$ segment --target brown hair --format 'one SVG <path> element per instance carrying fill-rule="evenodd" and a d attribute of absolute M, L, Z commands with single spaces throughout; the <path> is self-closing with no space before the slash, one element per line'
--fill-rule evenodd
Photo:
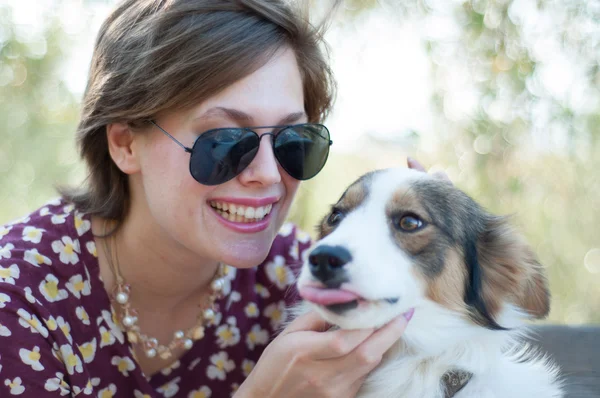
<path fill-rule="evenodd" d="M 76 134 L 79 151 L 86 163 L 89 173 L 84 187 L 79 189 L 61 188 L 61 194 L 82 212 L 120 221 L 126 216 L 129 198 L 127 176 L 118 169 L 109 155 L 106 133 L 106 125 L 113 122 L 127 122 L 133 127 L 141 126 L 160 112 L 171 109 L 183 109 L 198 104 L 263 66 L 278 49 L 288 45 L 295 53 L 304 85 L 305 110 L 311 123 L 324 120 L 332 105 L 335 84 L 323 50 L 323 30 L 312 25 L 305 16 L 280 0 L 124 0 L 102 25 L 96 41 L 87 87 L 83 98 L 81 118 Z"/>

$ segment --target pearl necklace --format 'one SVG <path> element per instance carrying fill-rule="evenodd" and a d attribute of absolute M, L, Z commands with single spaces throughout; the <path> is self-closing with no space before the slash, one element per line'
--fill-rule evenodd
<path fill-rule="evenodd" d="M 120 272 L 118 258 L 115 251 L 115 263 L 114 265 L 105 241 L 104 246 L 111 269 L 116 280 L 116 285 L 113 290 L 112 301 L 116 302 L 120 307 L 122 315 L 120 322 L 127 335 L 129 341 L 133 344 L 140 344 L 147 358 L 159 357 L 163 359 L 167 359 L 173 356 L 173 351 L 180 348 L 188 350 L 193 346 L 193 342 L 202 339 L 205 333 L 205 325 L 213 323 L 218 309 L 215 301 L 222 296 L 222 290 L 225 283 L 223 277 L 227 275 L 229 268 L 220 262 L 211 282 L 211 291 L 205 304 L 200 306 L 204 309 L 198 315 L 196 324 L 186 331 L 178 330 L 174 333 L 173 339 L 166 345 L 160 344 L 157 339 L 142 333 L 138 324 L 137 310 L 131 306 L 130 299 L 131 286 L 125 282 Z"/>

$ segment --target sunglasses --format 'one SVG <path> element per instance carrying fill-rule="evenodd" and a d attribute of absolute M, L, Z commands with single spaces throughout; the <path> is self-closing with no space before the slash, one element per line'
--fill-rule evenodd
<path fill-rule="evenodd" d="M 332 144 L 328 130 L 324 125 L 309 123 L 293 125 L 211 129 L 199 135 L 191 148 L 187 147 L 158 125 L 155 121 L 151 120 L 154 125 L 190 154 L 190 172 L 194 179 L 204 185 L 216 185 L 224 183 L 239 175 L 242 171 L 248 167 L 258 152 L 261 139 L 266 136 L 272 136 L 272 146 L 275 157 L 282 168 L 292 177 L 298 180 L 307 180 L 318 174 L 324 166 L 328 158 L 329 148 Z M 260 135 L 254 132 L 258 129 L 271 129 L 275 132 Z"/>

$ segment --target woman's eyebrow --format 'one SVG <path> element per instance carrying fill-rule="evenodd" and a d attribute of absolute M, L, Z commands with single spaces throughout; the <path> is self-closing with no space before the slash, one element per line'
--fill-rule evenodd
<path fill-rule="evenodd" d="M 280 120 L 277 124 L 280 125 L 284 125 L 291 124 L 297 122 L 301 119 L 303 118 L 307 118 L 307 117 L 306 113 L 302 111 L 303 112 L 297 112 L 288 114 L 287 116 Z"/>
<path fill-rule="evenodd" d="M 253 124 L 254 118 L 250 115 L 242 111 L 236 109 L 224 107 L 214 107 L 209 109 L 201 115 L 193 120 L 199 120 L 208 119 L 214 117 L 223 117 L 241 124 Z M 306 112 L 303 111 L 299 112 L 294 112 L 287 115 L 279 121 L 278 120 L 277 125 L 286 125 L 297 121 L 306 116 Z"/>

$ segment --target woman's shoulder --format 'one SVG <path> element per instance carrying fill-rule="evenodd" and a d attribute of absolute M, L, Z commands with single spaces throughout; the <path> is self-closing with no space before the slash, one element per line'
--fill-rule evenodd
<path fill-rule="evenodd" d="M 111 346 L 112 352 L 127 353 L 122 332 L 116 327 L 107 294 L 99 277 L 96 253 L 89 217 L 77 211 L 74 206 L 61 200 L 53 200 L 25 217 L 0 227 L 0 336 L 8 344 L 1 349 L 3 361 L 12 361 L 16 368 L 10 370 L 16 375 L 26 375 L 32 368 L 38 380 L 48 380 L 40 385 L 28 380 L 22 380 L 26 388 L 53 391 L 60 389 L 64 396 L 70 386 L 75 396 L 79 390 L 91 390 L 84 368 L 90 366 L 94 358 L 109 355 L 104 347 Z M 95 362 L 100 364 L 111 361 L 103 358 Z M 62 376 L 68 376 L 69 384 L 62 381 Z"/>
<path fill-rule="evenodd" d="M 90 278 L 91 267 L 97 267 L 96 250 L 91 230 L 91 221 L 77 211 L 72 204 L 65 203 L 61 198 L 49 202 L 28 215 L 0 227 L 0 291 L 9 289 L 15 294 L 19 293 L 38 296 L 41 301 L 49 304 L 61 301 L 72 295 L 79 296 L 87 292 L 87 284 Z"/>

